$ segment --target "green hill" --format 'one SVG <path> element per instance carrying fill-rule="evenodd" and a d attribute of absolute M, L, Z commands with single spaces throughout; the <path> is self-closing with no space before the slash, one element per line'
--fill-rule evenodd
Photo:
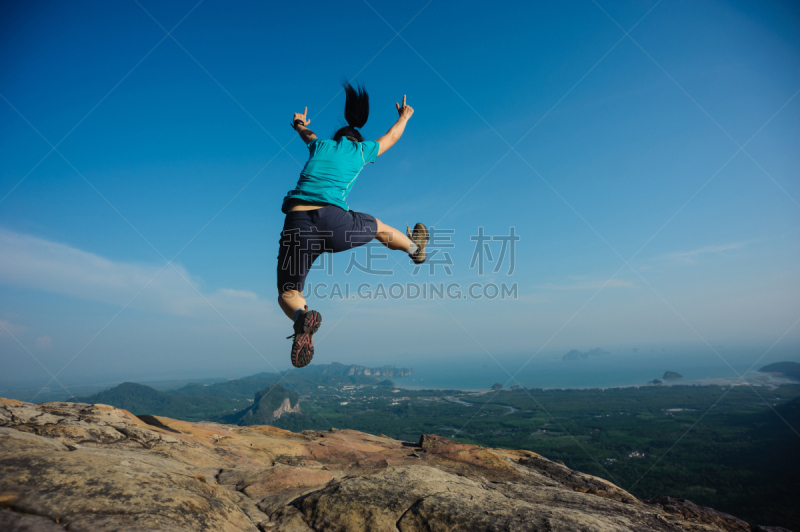
<path fill-rule="evenodd" d="M 204 384 L 190 383 L 181 388 L 169 392 L 173 396 L 208 397 L 231 399 L 248 400 L 252 398 L 256 392 L 265 388 L 271 384 L 275 383 L 281 380 L 281 375 L 276 373 L 266 373 L 266 372 L 246 377 L 213 384 Z"/>
<path fill-rule="evenodd" d="M 176 390 L 162 392 L 145 385 L 127 382 L 91 396 L 70 398 L 69 402 L 102 403 L 128 410 L 137 415 L 150 415 L 163 416 L 190 421 L 218 421 L 238 424 L 244 411 L 257 406 L 261 398 L 258 394 L 276 384 L 287 393 L 282 397 L 289 396 L 292 407 L 297 404 L 297 397 L 318 392 L 320 387 L 339 387 L 347 385 L 374 385 L 392 375 L 398 376 L 410 374 L 410 369 L 387 366 L 377 368 L 333 363 L 329 364 L 313 364 L 301 370 L 294 369 L 279 373 L 261 373 L 246 377 L 212 384 L 190 383 Z M 270 405 L 265 404 L 261 406 L 265 413 Z M 260 415 L 253 417 L 261 417 L 261 410 L 255 409 Z M 270 411 L 274 411 L 280 404 Z"/>
<path fill-rule="evenodd" d="M 90 396 L 73 398 L 69 401 L 92 404 L 97 403 L 107 404 L 119 408 L 125 409 L 136 415 L 156 415 L 192 421 L 211 420 L 227 412 L 240 409 L 242 405 L 239 401 L 231 400 L 223 400 L 212 397 L 177 397 L 142 384 L 126 382 L 107 390 Z"/>
<path fill-rule="evenodd" d="M 295 414 L 300 412 L 299 401 L 299 396 L 296 392 L 289 390 L 278 384 L 273 384 L 255 394 L 253 405 L 240 412 L 226 418 L 226 421 L 242 425 L 256 425 L 269 424 L 287 414 Z"/>
<path fill-rule="evenodd" d="M 759 372 L 772 373 L 780 373 L 788 377 L 795 379 L 800 380 L 800 363 L 788 361 L 780 362 L 767 365 L 758 370 Z"/>

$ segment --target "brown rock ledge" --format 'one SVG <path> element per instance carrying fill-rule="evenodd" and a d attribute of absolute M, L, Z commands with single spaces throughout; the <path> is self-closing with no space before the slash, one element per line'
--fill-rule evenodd
<path fill-rule="evenodd" d="M 155 416 L 137 417 L 126 411 L 98 404 L 49 403 L 38 405 L 0 398 L 0 530 L 17 531 L 298 531 L 541 531 L 751 531 L 747 524 L 731 516 L 676 499 L 660 498 L 645 503 L 605 480 L 580 473 L 531 452 L 481 448 L 426 434 L 417 445 L 349 430 L 294 433 L 268 426 L 237 427 L 207 423 L 191 423 Z"/>

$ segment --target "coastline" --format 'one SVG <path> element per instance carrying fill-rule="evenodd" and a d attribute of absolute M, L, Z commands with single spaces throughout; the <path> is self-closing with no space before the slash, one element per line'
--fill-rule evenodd
<path fill-rule="evenodd" d="M 761 386 L 773 389 L 783 385 L 794 384 L 800 384 L 799 381 L 773 373 L 761 373 L 757 372 L 742 379 L 724 377 L 689 380 L 679 379 L 664 381 L 657 385 L 650 382 L 613 386 L 585 386 L 563 387 L 533 387 L 524 389 L 551 390 L 604 390 L 628 388 L 652 388 L 676 386 Z M 490 388 L 458 388 L 449 386 L 443 387 L 416 385 L 408 385 L 397 381 L 394 388 L 415 391 L 431 390 L 436 391 L 448 391 L 475 394 L 485 394 L 495 391 Z M 511 388 L 503 388 L 499 391 L 509 391 Z"/>

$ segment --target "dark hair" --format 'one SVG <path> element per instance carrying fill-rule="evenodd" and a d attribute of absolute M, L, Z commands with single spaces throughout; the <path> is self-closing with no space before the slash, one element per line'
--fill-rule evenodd
<path fill-rule="evenodd" d="M 339 129 L 334 135 L 333 140 L 337 141 L 343 137 L 346 137 L 356 143 L 363 142 L 363 137 L 356 128 L 361 128 L 366 124 L 369 114 L 369 96 L 363 85 L 359 85 L 355 88 L 345 79 L 343 86 L 346 95 L 345 112 L 345 119 L 348 125 Z"/>

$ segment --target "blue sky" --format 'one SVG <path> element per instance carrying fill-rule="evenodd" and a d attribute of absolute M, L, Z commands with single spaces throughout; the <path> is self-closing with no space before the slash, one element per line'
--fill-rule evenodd
<path fill-rule="evenodd" d="M 287 368 L 290 324 L 276 306 L 275 269 L 283 195 L 293 187 L 308 151 L 288 126 L 293 113 L 308 106 L 312 130 L 329 137 L 341 123 L 344 96 L 338 83 L 345 77 L 365 83 L 373 105 L 364 136 L 377 139 L 393 124 L 403 93 L 416 111 L 401 141 L 360 175 L 348 204 L 399 228 L 419 221 L 452 231 L 452 272 L 412 274 L 407 259 L 396 254 L 373 265 L 394 270 L 394 275 L 343 274 L 350 257 L 335 255 L 332 275 L 313 271 L 311 283 L 517 283 L 519 298 L 510 300 L 310 300 L 325 318 L 317 340 L 317 362 L 413 365 L 413 360 L 483 354 L 496 359 L 576 348 L 693 344 L 703 356 L 718 357 L 711 345 L 753 345 L 754 361 L 777 341 L 782 347 L 800 341 L 800 179 L 800 31 L 800 9 L 795 2 L 521 2 L 489 5 L 484 2 L 320 2 L 292 3 L 140 2 L 5 2 L 0 10 L 0 158 L 0 356 L 5 382 L 75 382 L 109 378 L 148 378 L 185 373 L 230 375 Z M 491 235 L 519 234 L 514 273 L 478 273 L 469 267 L 478 226 Z"/>

